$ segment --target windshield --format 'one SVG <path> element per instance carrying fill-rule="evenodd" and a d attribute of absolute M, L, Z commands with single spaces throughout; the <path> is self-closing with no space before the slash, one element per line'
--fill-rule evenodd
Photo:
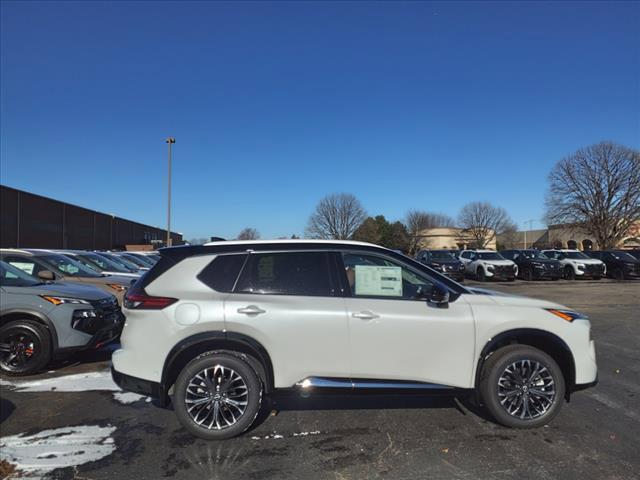
<path fill-rule="evenodd" d="M 529 259 L 535 259 L 546 260 L 550 258 L 545 255 L 545 254 L 539 251 L 535 250 L 526 250 L 522 251 L 523 256 L 524 256 Z"/>
<path fill-rule="evenodd" d="M 435 260 L 456 260 L 456 259 L 452 253 L 444 251 L 432 251 L 431 254 L 431 258 Z"/>
<path fill-rule="evenodd" d="M 116 264 L 122 268 L 128 269 L 129 271 L 134 273 L 139 272 L 139 266 L 123 257 L 107 253 L 101 252 L 99 253 L 95 253 L 97 256 L 106 258 L 108 260 Z"/>
<path fill-rule="evenodd" d="M 626 252 L 610 252 L 616 259 L 624 261 L 635 262 L 637 259 L 633 256 L 630 254 Z"/>
<path fill-rule="evenodd" d="M 38 285 L 42 283 L 19 269 L 8 264 L 0 260 L 0 286 L 15 286 L 17 287 Z"/>
<path fill-rule="evenodd" d="M 119 265 L 106 258 L 101 256 L 97 254 L 89 253 L 85 253 L 77 255 L 77 259 L 81 259 L 88 263 L 93 265 L 93 268 L 96 268 L 100 271 L 110 271 L 124 273 L 131 273 L 130 269 L 123 265 Z"/>
<path fill-rule="evenodd" d="M 496 252 L 479 252 L 476 254 L 479 259 L 486 260 L 506 260 L 503 256 Z"/>
<path fill-rule="evenodd" d="M 571 251 L 569 252 L 561 252 L 559 253 L 565 257 L 565 258 L 574 259 L 590 259 L 590 257 L 589 257 L 583 253 L 578 251 Z"/>
<path fill-rule="evenodd" d="M 146 268 L 150 268 L 152 265 L 152 263 L 137 256 L 132 254 L 122 253 L 119 256 L 123 257 L 128 260 L 134 263 L 140 267 Z"/>
<path fill-rule="evenodd" d="M 77 277 L 101 277 L 101 274 L 94 270 L 85 266 L 78 262 L 62 255 L 54 254 L 39 256 L 39 258 L 52 267 L 64 276 Z"/>

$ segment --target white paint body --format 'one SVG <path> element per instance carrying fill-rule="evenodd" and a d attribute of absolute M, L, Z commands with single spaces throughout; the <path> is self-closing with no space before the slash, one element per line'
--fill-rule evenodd
<path fill-rule="evenodd" d="M 215 258 L 215 254 L 187 257 L 145 287 L 147 295 L 173 297 L 181 300 L 162 310 L 123 309 L 127 319 L 121 339 L 121 349 L 113 352 L 113 366 L 119 373 L 154 382 L 161 382 L 163 367 L 172 348 L 185 339 L 202 332 L 233 332 L 245 335 L 260 343 L 272 359 L 275 388 L 288 388 L 310 376 L 411 381 L 475 389 L 479 356 L 487 343 L 501 333 L 522 328 L 546 331 L 558 336 L 569 348 L 574 358 L 576 384 L 595 382 L 597 370 L 594 345 L 590 338 L 590 322 L 584 318 L 568 322 L 548 312 L 546 308 L 567 308 L 550 302 L 522 297 L 465 293 L 449 303 L 448 308 L 438 308 L 420 300 L 338 297 L 312 297 L 280 295 L 217 293 L 195 278 Z M 182 304 L 199 305 L 199 320 L 193 324 L 182 320 Z M 241 314 L 238 309 L 255 306 L 265 312 L 255 315 Z M 354 318 L 353 312 L 373 312 L 374 319 Z"/>
<path fill-rule="evenodd" d="M 585 258 L 575 259 L 564 257 L 567 253 L 576 253 L 583 254 L 578 250 L 562 249 L 564 250 L 546 250 L 542 252 L 550 258 L 553 258 L 559 261 L 563 269 L 567 267 L 571 268 L 577 277 L 585 276 L 585 271 L 584 267 L 588 265 L 595 265 L 603 268 L 602 276 L 606 276 L 606 264 L 599 259 L 591 258 Z"/>
<path fill-rule="evenodd" d="M 513 268 L 514 276 L 517 276 L 518 271 L 518 267 L 512 260 L 504 259 L 494 259 L 488 260 L 477 258 L 466 258 L 466 253 L 472 254 L 485 253 L 497 253 L 492 250 L 463 250 L 460 254 L 459 259 L 465 266 L 465 272 L 478 278 L 478 271 L 483 270 L 485 278 L 491 278 L 495 276 L 495 267 L 509 267 Z"/>

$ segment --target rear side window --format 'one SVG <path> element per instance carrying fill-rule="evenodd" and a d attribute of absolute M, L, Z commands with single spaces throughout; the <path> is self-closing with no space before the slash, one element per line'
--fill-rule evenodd
<path fill-rule="evenodd" d="M 328 257 L 326 252 L 283 252 L 281 253 L 257 253 L 250 256 L 249 261 L 242 273 L 235 290 L 236 293 L 274 294 L 283 295 L 312 296 L 331 296 L 332 292 L 329 269 Z"/>
<path fill-rule="evenodd" d="M 216 257 L 197 277 L 198 279 L 209 287 L 219 292 L 231 292 L 244 263 L 247 256 L 246 254 L 238 254 L 236 255 L 221 255 Z"/>

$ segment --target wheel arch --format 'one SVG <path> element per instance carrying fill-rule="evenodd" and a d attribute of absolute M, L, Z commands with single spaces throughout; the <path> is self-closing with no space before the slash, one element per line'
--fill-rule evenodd
<path fill-rule="evenodd" d="M 13 308 L 0 311 L 0 326 L 4 325 L 9 322 L 17 320 L 29 320 L 34 321 L 44 326 L 48 330 L 52 347 L 52 352 L 58 351 L 58 340 L 57 331 L 53 322 L 48 316 L 36 310 L 19 308 Z"/>
<path fill-rule="evenodd" d="M 474 385 L 478 389 L 483 367 L 485 362 L 490 355 L 498 349 L 507 345 L 518 344 L 527 345 L 538 349 L 550 355 L 558 364 L 563 374 L 567 388 L 566 389 L 566 397 L 568 401 L 571 390 L 575 384 L 575 362 L 571 351 L 566 342 L 556 335 L 550 332 L 538 329 L 524 328 L 519 328 L 502 332 L 488 340 L 481 352 L 477 362 L 476 368 Z"/>
<path fill-rule="evenodd" d="M 199 333 L 186 338 L 175 345 L 167 356 L 163 368 L 161 383 L 164 391 L 168 392 L 175 382 L 181 370 L 193 359 L 199 355 L 211 351 L 217 351 L 238 354 L 247 360 L 259 376 L 267 393 L 273 390 L 274 384 L 273 366 L 269 355 L 264 347 L 256 340 L 248 336 L 232 332 L 213 331 Z"/>

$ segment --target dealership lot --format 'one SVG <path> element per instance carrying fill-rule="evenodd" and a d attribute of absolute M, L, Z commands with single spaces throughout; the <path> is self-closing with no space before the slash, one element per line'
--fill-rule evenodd
<path fill-rule="evenodd" d="M 473 404 L 445 397 L 430 398 L 412 394 L 347 395 L 325 394 L 305 398 L 296 392 L 276 394 L 257 426 L 241 437 L 222 442 L 204 442 L 184 433 L 171 410 L 159 409 L 143 398 L 115 393 L 107 375 L 109 350 L 85 355 L 81 362 L 57 364 L 53 372 L 23 380 L 4 380 L 2 386 L 2 443 L 11 444 L 12 451 L 31 458 L 30 463 L 58 478 L 316 478 L 320 479 L 381 478 L 594 478 L 634 479 L 640 467 L 638 429 L 640 425 L 640 341 L 640 281 L 615 282 L 610 280 L 569 282 L 564 280 L 553 282 L 482 283 L 478 286 L 560 302 L 590 315 L 598 350 L 599 386 L 576 394 L 552 424 L 539 430 L 519 431 L 503 428 L 473 413 Z M 53 446 L 48 439 L 71 434 L 78 445 L 65 453 L 59 443 Z M 36 443 L 42 448 L 34 454 L 28 449 Z"/>

